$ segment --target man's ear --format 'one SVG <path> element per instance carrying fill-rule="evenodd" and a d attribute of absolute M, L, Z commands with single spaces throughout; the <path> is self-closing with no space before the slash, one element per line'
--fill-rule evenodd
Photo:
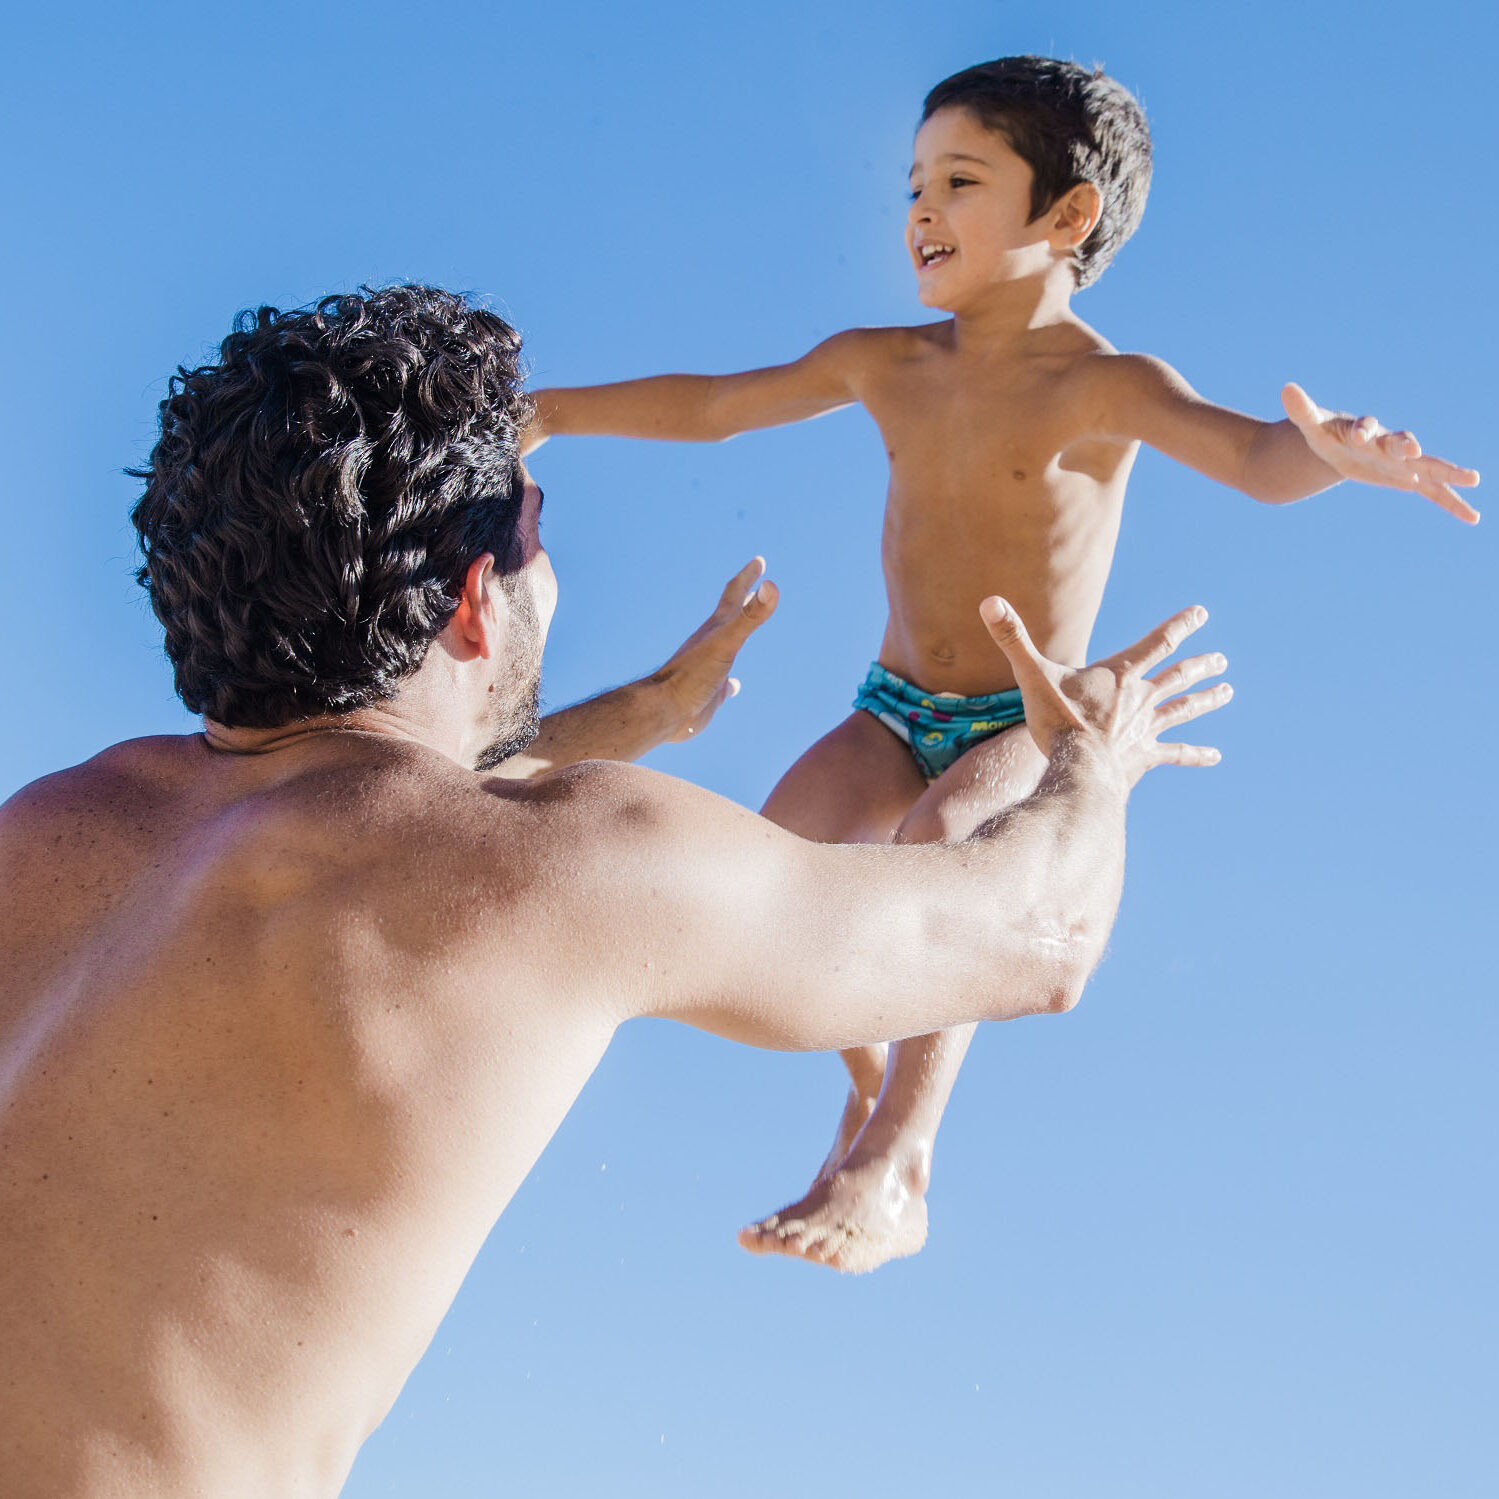
<path fill-rule="evenodd" d="M 466 658 L 492 659 L 498 652 L 503 624 L 500 602 L 502 591 L 498 588 L 493 554 L 485 552 L 472 562 L 466 572 L 455 611 L 449 622 L 454 644 Z"/>
<path fill-rule="evenodd" d="M 1056 202 L 1051 211 L 1048 237 L 1054 248 L 1061 250 L 1075 250 L 1085 242 L 1097 226 L 1102 212 L 1101 194 L 1095 184 L 1085 181 L 1070 189 Z"/>

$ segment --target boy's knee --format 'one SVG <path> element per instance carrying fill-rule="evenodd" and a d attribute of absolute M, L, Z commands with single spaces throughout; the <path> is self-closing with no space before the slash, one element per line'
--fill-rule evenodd
<path fill-rule="evenodd" d="M 921 843 L 950 841 L 951 835 L 948 821 L 941 806 L 918 803 L 902 820 L 894 835 L 894 841 L 901 843 Z"/>

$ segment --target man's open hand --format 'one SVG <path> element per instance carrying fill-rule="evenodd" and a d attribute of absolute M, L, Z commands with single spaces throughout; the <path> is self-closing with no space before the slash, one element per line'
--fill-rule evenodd
<path fill-rule="evenodd" d="M 1287 414 L 1316 456 L 1345 479 L 1420 493 L 1468 524 L 1477 524 L 1480 513 L 1452 488 L 1477 486 L 1480 476 L 1475 470 L 1460 467 L 1442 459 L 1423 455 L 1421 445 L 1411 432 L 1386 430 L 1373 416 L 1357 417 L 1320 408 L 1298 384 L 1290 383 L 1282 389 L 1282 403 Z"/>
<path fill-rule="evenodd" d="M 691 739 L 705 727 L 720 705 L 739 691 L 740 683 L 731 673 L 738 652 L 750 635 L 773 614 L 778 598 L 777 586 L 765 577 L 765 560 L 757 555 L 728 582 L 714 611 L 650 680 L 664 691 L 674 727 L 664 736 L 670 743 Z"/>
<path fill-rule="evenodd" d="M 1083 668 L 1070 668 L 1050 660 L 1037 651 L 1016 611 L 1003 599 L 994 595 L 981 603 L 980 614 L 993 639 L 1008 658 L 1023 699 L 1027 726 L 1041 751 L 1050 758 L 1063 736 L 1074 735 L 1098 745 L 1120 765 L 1130 785 L 1156 765 L 1210 766 L 1219 762 L 1219 751 L 1210 747 L 1158 741 L 1161 734 L 1227 704 L 1233 691 L 1227 683 L 1185 696 L 1176 696 L 1187 688 L 1226 669 L 1226 659 L 1216 652 L 1186 659 L 1151 677 L 1144 675 L 1175 652 L 1208 619 L 1206 610 L 1196 606 L 1176 614 L 1127 650 Z"/>

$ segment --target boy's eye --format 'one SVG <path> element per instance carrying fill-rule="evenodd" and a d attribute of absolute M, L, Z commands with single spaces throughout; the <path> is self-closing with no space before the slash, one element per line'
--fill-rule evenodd
<path fill-rule="evenodd" d="M 957 188 L 969 185 L 974 185 L 974 179 L 970 179 L 954 176 L 949 179 L 949 185 L 954 188 Z"/>

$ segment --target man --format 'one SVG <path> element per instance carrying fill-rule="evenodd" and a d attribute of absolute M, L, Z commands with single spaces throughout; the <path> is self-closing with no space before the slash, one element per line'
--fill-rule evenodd
<path fill-rule="evenodd" d="M 528 414 L 514 331 L 496 317 L 432 288 L 396 287 L 243 320 L 215 363 L 174 379 L 136 515 L 148 587 L 184 701 L 206 718 L 202 735 L 129 742 L 18 792 L 0 817 L 0 1211 L 0 1464 L 10 1496 L 333 1494 L 425 1347 L 476 1251 L 626 1018 L 667 1015 L 758 1046 L 820 1050 L 1071 1006 L 1099 956 L 1118 899 L 1128 788 L 1154 763 L 1213 764 L 1215 751 L 1156 742 L 1158 734 L 1226 701 L 1226 687 L 1165 701 L 1223 667 L 1206 655 L 1145 678 L 1204 617 L 1190 610 L 1103 666 L 1069 671 L 1040 657 L 1003 601 L 985 601 L 985 622 L 1012 665 L 1048 769 L 1038 792 L 955 845 L 844 847 L 807 843 L 703 791 L 615 762 L 703 724 L 726 692 L 734 652 L 775 602 L 753 564 L 663 673 L 536 726 L 538 671 L 556 586 L 536 529 L 542 499 L 516 456 Z"/>

